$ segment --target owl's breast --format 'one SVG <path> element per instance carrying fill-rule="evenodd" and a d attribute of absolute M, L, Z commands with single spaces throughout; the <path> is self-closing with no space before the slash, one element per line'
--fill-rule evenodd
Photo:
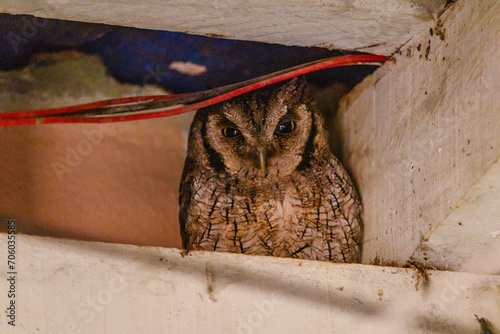
<path fill-rule="evenodd" d="M 184 247 L 191 249 L 212 250 L 274 256 L 342 261 L 341 248 L 348 249 L 355 246 L 352 240 L 353 229 L 359 229 L 358 211 L 349 213 L 348 203 L 354 199 L 341 193 L 342 187 L 333 182 L 328 182 L 328 177 L 317 177 L 313 175 L 295 174 L 283 179 L 274 180 L 264 179 L 249 175 L 237 179 L 226 177 L 214 176 L 196 180 L 193 184 L 193 196 L 185 224 L 185 230 L 189 240 Z"/>

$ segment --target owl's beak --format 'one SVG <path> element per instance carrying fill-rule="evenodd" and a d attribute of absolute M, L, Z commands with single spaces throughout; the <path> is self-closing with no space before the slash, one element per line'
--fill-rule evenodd
<path fill-rule="evenodd" d="M 266 154 L 264 149 L 259 149 L 258 154 L 258 161 L 260 169 L 263 172 L 261 173 L 265 173 L 267 165 L 267 159 Z"/>

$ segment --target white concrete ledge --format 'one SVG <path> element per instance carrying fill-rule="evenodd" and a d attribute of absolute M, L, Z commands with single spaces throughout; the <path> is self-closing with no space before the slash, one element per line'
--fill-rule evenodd
<path fill-rule="evenodd" d="M 458 1 L 442 15 L 439 31 L 424 31 L 414 37 L 397 55 L 359 85 L 341 101 L 337 122 L 344 162 L 357 184 L 363 199 L 365 236 L 363 246 L 363 262 L 404 264 L 422 240 L 428 238 L 432 229 L 442 223 L 473 185 L 477 183 L 500 156 L 500 114 L 498 110 L 498 93 L 500 89 L 500 49 L 497 44 L 500 33 L 500 1 Z M 469 238 L 464 232 L 460 238 Z"/>
<path fill-rule="evenodd" d="M 408 269 L 352 264 L 334 264 L 323 262 L 206 252 L 194 252 L 186 254 L 174 249 L 97 243 L 21 235 L 17 235 L 16 252 L 16 329 L 7 324 L 8 317 L 0 317 L 0 333 L 7 333 L 293 333 L 479 333 L 480 325 L 474 314 L 486 319 L 499 329 L 500 299 L 500 277 L 476 274 L 430 271 L 428 286 L 419 285 L 416 271 Z M 1 271 L 7 273 L 7 235 L 0 234 Z M 9 284 L 3 278 L 0 282 L 0 304 L 6 309 Z"/>
<path fill-rule="evenodd" d="M 440 269 L 495 274 L 500 274 L 500 159 L 488 170 L 478 183 L 473 186 L 464 198 L 437 228 L 433 231 L 429 238 L 422 242 L 412 257 L 415 261 L 428 264 Z"/>
<path fill-rule="evenodd" d="M 15 14 L 31 14 L 39 17 L 137 27 L 158 30 L 185 32 L 194 34 L 299 46 L 319 46 L 338 49 L 355 50 L 390 55 L 409 40 L 417 32 L 429 29 L 434 23 L 434 19 L 444 8 L 446 0 L 416 0 L 412 1 L 398 0 L 355 1 L 333 0 L 324 1 L 316 0 L 297 1 L 281 0 L 220 0 L 212 1 L 174 0 L 170 1 L 152 0 L 138 2 L 130 0 L 120 1 L 59 0 L 25 1 L 8 0 L 0 2 L 0 11 Z"/>

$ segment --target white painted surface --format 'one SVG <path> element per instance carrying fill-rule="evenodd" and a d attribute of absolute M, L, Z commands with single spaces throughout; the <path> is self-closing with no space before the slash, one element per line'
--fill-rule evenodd
<path fill-rule="evenodd" d="M 414 260 L 426 263 L 440 269 L 455 270 L 461 270 L 469 272 L 479 272 L 491 274 L 500 274 L 500 161 L 497 161 L 483 177 L 471 189 L 457 206 L 446 218 L 444 222 L 433 231 L 429 239 L 423 242 L 412 256 Z"/>
<path fill-rule="evenodd" d="M 363 262 L 393 262 L 403 265 L 423 238 L 428 237 L 431 230 L 445 219 L 455 206 L 500 156 L 500 114 L 498 110 L 498 93 L 500 89 L 500 49 L 498 45 L 500 33 L 500 1 L 459 1 L 441 16 L 442 23 L 433 29 L 433 37 L 428 29 L 417 35 L 395 57 L 353 90 L 341 103 L 337 123 L 343 147 L 344 161 L 354 178 L 363 197 L 365 233 L 363 248 Z M 440 37 L 435 31 L 445 31 Z"/>
<path fill-rule="evenodd" d="M 339 49 L 356 50 L 388 55 L 393 53 L 417 32 L 429 28 L 433 22 L 433 18 L 444 8 L 445 0 L 418 0 L 414 1 L 400 0 L 354 0 L 350 1 L 338 0 L 293 0 L 221 0 L 211 1 L 175 0 L 168 1 L 152 0 L 138 2 L 130 0 L 114 1 L 62 0 L 22 1 L 9 0 L 0 2 L 0 11 L 15 14 L 31 14 L 39 17 L 128 26 L 158 30 L 176 31 L 209 36 L 222 36 L 226 38 L 303 46 L 320 46 Z"/>
<path fill-rule="evenodd" d="M 106 244 L 17 235 L 17 325 L 15 329 L 8 326 L 6 316 L 0 317 L 0 333 L 261 333 L 479 333 L 480 326 L 474 315 L 488 319 L 495 326 L 500 326 L 500 276 L 431 271 L 429 287 L 416 289 L 417 279 L 414 270 L 353 264 L 348 265 L 223 253 L 193 252 L 183 256 L 178 250 L 162 248 Z M 3 278 L 0 282 L 0 304 L 3 309 L 7 302 L 7 281 Z M 0 234 L 0 254 L 6 260 L 7 235 Z M 6 272 L 6 261 L 1 261 L 0 271 Z"/>

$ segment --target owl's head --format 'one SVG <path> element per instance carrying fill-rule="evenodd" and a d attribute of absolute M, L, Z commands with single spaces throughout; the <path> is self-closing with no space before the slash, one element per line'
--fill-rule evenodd
<path fill-rule="evenodd" d="M 288 175 L 297 168 L 305 167 L 314 153 L 318 148 L 326 145 L 321 118 L 314 105 L 307 91 L 305 80 L 294 78 L 287 83 L 272 85 L 198 111 L 193 122 L 190 140 L 190 152 L 199 155 L 190 158 L 195 159 L 206 159 L 205 163 L 219 171 L 224 171 L 233 175 L 242 171 L 250 171 L 255 175 L 265 176 L 276 174 L 283 176 Z M 193 144 L 198 149 L 191 149 Z"/>

